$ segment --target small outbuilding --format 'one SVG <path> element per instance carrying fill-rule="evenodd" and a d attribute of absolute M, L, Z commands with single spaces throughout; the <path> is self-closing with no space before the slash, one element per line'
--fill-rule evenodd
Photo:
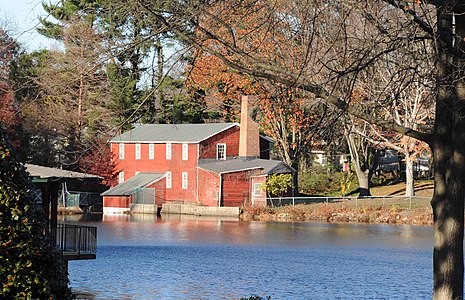
<path fill-rule="evenodd" d="M 282 161 L 254 158 L 236 157 L 221 161 L 209 159 L 203 159 L 199 161 L 199 184 L 202 188 L 200 192 L 203 199 L 209 199 L 218 203 L 207 203 L 214 206 L 238 207 L 246 205 L 266 206 L 266 194 L 262 187 L 262 185 L 270 174 L 293 174 L 297 171 Z M 292 188 L 288 192 L 291 197 L 292 192 Z"/>
<path fill-rule="evenodd" d="M 166 199 L 166 192 L 165 173 L 147 172 L 139 173 L 126 181 L 102 193 L 104 200 L 105 213 L 120 213 L 129 211 L 133 212 L 148 213 L 157 213 L 157 207 L 161 207 Z"/>

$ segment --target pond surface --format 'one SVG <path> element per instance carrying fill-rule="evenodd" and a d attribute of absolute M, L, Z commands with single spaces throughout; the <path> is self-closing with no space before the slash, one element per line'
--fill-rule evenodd
<path fill-rule="evenodd" d="M 234 220 L 171 215 L 159 217 L 148 215 L 102 216 L 99 221 L 83 216 L 67 216 L 65 222 L 98 227 L 97 260 L 71 261 L 69 265 L 70 284 L 74 292 L 87 295 L 89 299 L 237 299 L 254 295 L 269 296 L 273 299 L 426 299 L 432 296 L 432 227 L 379 225 L 263 222 L 242 222 Z"/>

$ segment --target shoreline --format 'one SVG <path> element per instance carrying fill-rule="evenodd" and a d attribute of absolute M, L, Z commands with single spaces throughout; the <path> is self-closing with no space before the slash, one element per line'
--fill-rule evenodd
<path fill-rule="evenodd" d="M 287 222 L 291 221 L 302 222 L 352 223 L 377 224 L 390 224 L 394 225 L 398 224 L 417 225 L 433 225 L 433 213 L 431 207 L 421 207 L 409 209 L 399 208 L 394 206 L 390 207 L 381 207 L 371 206 L 355 208 L 356 207 L 348 207 L 342 204 L 312 204 L 308 205 L 285 206 L 276 208 L 266 208 L 248 207 L 243 209 L 240 220 L 247 221 L 280 221 Z"/>
<path fill-rule="evenodd" d="M 423 206 L 409 209 L 399 207 L 394 205 L 381 207 L 379 206 L 365 206 L 359 207 L 349 206 L 343 203 L 332 203 L 328 204 L 322 203 L 316 204 L 301 204 L 293 206 L 271 207 L 243 207 L 239 216 L 239 220 L 244 221 L 259 221 L 290 222 L 312 222 L 335 223 L 350 223 L 373 224 L 389 224 L 394 225 L 398 224 L 432 226 L 433 224 L 433 215 L 432 208 Z M 58 215 L 80 215 L 84 213 L 80 208 L 62 208 L 58 210 Z"/>

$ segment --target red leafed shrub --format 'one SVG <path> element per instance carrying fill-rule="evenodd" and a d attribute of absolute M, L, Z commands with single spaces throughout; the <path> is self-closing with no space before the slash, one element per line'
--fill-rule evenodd
<path fill-rule="evenodd" d="M 89 149 L 86 153 L 81 159 L 79 164 L 81 171 L 103 177 L 102 184 L 109 186 L 113 186 L 117 184 L 119 170 L 117 170 L 115 164 L 112 162 L 115 161 L 112 156 L 111 149 L 109 145 L 103 142 L 97 144 L 93 149 Z"/>

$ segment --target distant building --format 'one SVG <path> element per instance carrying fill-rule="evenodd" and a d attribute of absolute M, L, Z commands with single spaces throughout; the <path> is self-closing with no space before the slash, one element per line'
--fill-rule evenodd
<path fill-rule="evenodd" d="M 387 150 L 380 151 L 380 153 L 378 167 L 380 171 L 389 172 L 399 172 L 400 170 L 400 163 L 398 153 L 396 150 L 386 149 Z"/>
<path fill-rule="evenodd" d="M 166 202 L 190 203 L 207 206 L 223 206 L 266 205 L 266 196 L 261 187 L 267 176 L 274 173 L 287 173 L 294 174 L 295 170 L 282 161 L 270 160 L 270 139 L 259 135 L 258 125 L 249 117 L 249 97 L 243 96 L 241 108 L 241 123 L 179 124 L 148 124 L 139 126 L 111 140 L 111 148 L 119 174 L 119 184 L 102 194 L 104 198 L 104 213 L 131 211 L 139 205 L 152 206 L 154 210 Z"/>
<path fill-rule="evenodd" d="M 322 166 L 326 166 L 329 164 L 333 166 L 334 168 L 347 172 L 349 168 L 349 159 L 350 155 L 346 154 L 340 154 L 330 155 L 324 150 L 311 150 L 312 158 L 313 156 L 313 161 L 317 163 Z"/>

